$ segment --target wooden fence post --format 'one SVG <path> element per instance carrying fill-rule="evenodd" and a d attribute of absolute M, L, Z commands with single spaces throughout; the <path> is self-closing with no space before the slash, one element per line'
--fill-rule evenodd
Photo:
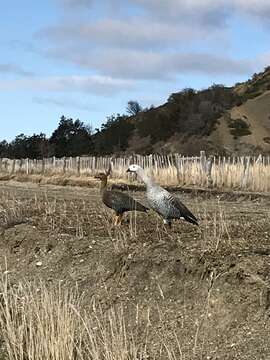
<path fill-rule="evenodd" d="M 24 161 L 26 161 L 26 173 L 28 176 L 29 172 L 29 159 L 28 158 Z"/>
<path fill-rule="evenodd" d="M 131 156 L 114 158 L 114 176 L 120 176 L 127 179 L 127 175 L 124 171 L 129 164 L 133 163 L 137 163 L 147 169 L 153 169 L 157 178 L 161 176 L 164 170 L 168 172 L 168 181 L 176 181 L 180 184 L 187 184 L 191 183 L 204 185 L 210 187 L 239 187 L 246 191 L 249 186 L 252 190 L 263 191 L 269 190 L 270 158 L 262 155 L 256 156 L 242 156 L 222 157 L 206 156 L 205 151 L 201 151 L 200 156 L 192 157 L 182 157 L 178 154 L 171 154 L 167 156 L 155 154 L 144 156 L 135 154 Z M 67 174 L 72 173 L 80 176 L 88 171 L 92 174 L 96 171 L 107 169 L 110 161 L 110 157 L 81 157 L 77 156 L 76 158 L 66 157 L 59 159 L 52 157 L 48 159 L 44 158 L 39 160 L 31 159 L 14 159 L 0 158 L 0 172 L 12 173 L 23 172 L 27 174 L 36 173 L 38 169 L 43 175 L 46 171 Z M 255 171 L 257 176 L 251 179 L 251 174 Z M 167 181 L 165 176 L 162 181 Z"/>
<path fill-rule="evenodd" d="M 179 154 L 174 154 L 173 159 L 173 163 L 176 169 L 177 180 L 178 184 L 180 183 L 180 179 L 179 164 Z"/>
<path fill-rule="evenodd" d="M 200 161 L 203 171 L 205 171 L 206 163 L 206 155 L 204 150 L 200 151 Z"/>
<path fill-rule="evenodd" d="M 15 169 L 16 159 L 13 159 L 12 163 L 12 167 L 11 172 L 13 175 L 15 173 Z"/>
<path fill-rule="evenodd" d="M 42 158 L 42 167 L 41 172 L 43 176 L 45 172 L 45 160 L 46 159 Z"/>
<path fill-rule="evenodd" d="M 67 166 L 66 161 L 66 157 L 63 157 L 63 174 L 67 173 L 66 172 L 66 164 Z"/>
<path fill-rule="evenodd" d="M 211 188 L 213 186 L 212 171 L 213 164 L 214 160 L 214 156 L 210 156 L 206 161 L 205 168 L 207 179 L 207 186 Z"/>
<path fill-rule="evenodd" d="M 23 159 L 21 158 L 19 162 L 19 173 L 23 172 L 22 171 L 23 163 Z"/>
<path fill-rule="evenodd" d="M 260 154 L 257 158 L 256 160 L 256 164 L 262 163 L 262 154 Z"/>
<path fill-rule="evenodd" d="M 244 169 L 243 172 L 241 184 L 241 187 L 245 188 L 247 185 L 249 174 L 250 161 L 250 157 L 248 156 L 249 157 L 245 157 L 243 160 Z"/>
<path fill-rule="evenodd" d="M 73 158 L 70 156 L 69 158 L 68 165 L 67 169 L 70 171 L 73 171 L 73 160 L 72 162 Z M 76 161 L 76 158 L 75 159 Z"/>
<path fill-rule="evenodd" d="M 76 158 L 77 175 L 80 176 L 81 163 L 80 158 L 78 155 Z"/>
<path fill-rule="evenodd" d="M 54 173 L 56 170 L 56 158 L 57 157 L 53 156 L 52 161 L 52 168 L 53 168 L 52 172 Z"/>
<path fill-rule="evenodd" d="M 6 173 L 8 170 L 8 159 L 5 159 L 4 164 L 4 169 Z"/>

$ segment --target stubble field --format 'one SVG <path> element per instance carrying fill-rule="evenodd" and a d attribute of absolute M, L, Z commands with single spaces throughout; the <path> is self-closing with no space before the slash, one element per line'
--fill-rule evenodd
<path fill-rule="evenodd" d="M 105 209 L 100 200 L 98 188 L 67 187 L 10 182 L 1 182 L 0 189 L 1 304 L 0 308 L 2 348 L 2 359 L 91 359 L 95 360 L 178 359 L 268 359 L 270 352 L 269 334 L 270 326 L 270 224 L 269 199 L 265 197 L 251 200 L 243 196 L 234 197 L 184 194 L 177 194 L 199 219 L 200 226 L 196 227 L 184 222 L 175 222 L 171 230 L 165 228 L 160 218 L 151 211 L 147 214 L 133 213 L 127 216 L 122 227 L 114 227 L 111 210 Z M 144 192 L 134 192 L 133 196 L 145 203 Z"/>

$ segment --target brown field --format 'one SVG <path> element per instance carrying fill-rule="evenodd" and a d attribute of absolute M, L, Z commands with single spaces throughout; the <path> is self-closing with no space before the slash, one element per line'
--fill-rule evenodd
<path fill-rule="evenodd" d="M 107 360 L 246 359 L 268 359 L 270 352 L 269 332 L 270 286 L 270 224 L 269 197 L 260 197 L 250 200 L 243 195 L 231 198 L 227 195 L 195 195 L 178 193 L 182 200 L 200 220 L 199 228 L 184 222 L 175 222 L 171 231 L 164 228 L 161 219 L 152 212 L 148 214 L 130 214 L 121 228 L 112 227 L 112 214 L 100 202 L 97 188 L 66 187 L 1 181 L 0 186 L 0 218 L 1 276 L 0 287 L 1 359 L 31 360 L 48 359 L 54 360 L 79 359 Z M 144 192 L 135 192 L 133 196 L 144 201 Z"/>

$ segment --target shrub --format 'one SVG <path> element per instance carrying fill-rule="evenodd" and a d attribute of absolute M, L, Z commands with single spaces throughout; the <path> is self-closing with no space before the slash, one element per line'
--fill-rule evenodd
<path fill-rule="evenodd" d="M 244 120 L 240 119 L 230 120 L 229 127 L 231 128 L 230 133 L 236 138 L 242 136 L 246 136 L 251 134 L 252 133 L 249 128 L 250 126 Z"/>
<path fill-rule="evenodd" d="M 270 137 L 264 137 L 263 140 L 265 142 L 268 144 L 270 144 Z"/>

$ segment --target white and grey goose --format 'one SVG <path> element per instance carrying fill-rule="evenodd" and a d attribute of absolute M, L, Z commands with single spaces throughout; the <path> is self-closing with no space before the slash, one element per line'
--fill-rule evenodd
<path fill-rule="evenodd" d="M 174 196 L 166 190 L 154 182 L 154 180 L 146 174 L 144 170 L 138 165 L 134 164 L 129 166 L 127 172 L 136 173 L 141 180 L 146 184 L 146 193 L 148 202 L 150 207 L 160 215 L 161 215 L 165 224 L 171 226 L 172 220 L 177 219 L 182 219 L 195 225 L 198 225 L 198 222 L 196 218 L 190 211 L 178 198 Z"/>

